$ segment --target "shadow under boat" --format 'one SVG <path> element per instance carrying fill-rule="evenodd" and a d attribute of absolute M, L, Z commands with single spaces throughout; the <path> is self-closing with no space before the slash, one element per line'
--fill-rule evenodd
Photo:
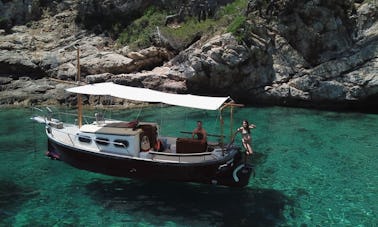
<path fill-rule="evenodd" d="M 39 196 L 40 192 L 31 187 L 26 187 L 18 184 L 10 180 L 0 179 L 0 226 L 11 226 L 11 218 L 16 215 L 23 203 L 37 196 Z"/>
<path fill-rule="evenodd" d="M 218 226 L 276 226 L 285 222 L 283 212 L 286 205 L 292 204 L 291 200 L 281 192 L 273 189 L 245 188 L 237 188 L 217 187 L 209 185 L 204 185 L 192 183 L 182 183 L 153 181 L 129 180 L 104 180 L 96 179 L 85 186 L 87 192 L 90 197 L 106 209 L 110 209 L 120 213 L 127 213 L 133 216 L 141 212 L 146 216 L 153 216 L 149 221 L 153 224 L 159 225 L 168 220 L 177 220 L 178 223 L 187 224 L 191 222 L 208 224 Z"/>

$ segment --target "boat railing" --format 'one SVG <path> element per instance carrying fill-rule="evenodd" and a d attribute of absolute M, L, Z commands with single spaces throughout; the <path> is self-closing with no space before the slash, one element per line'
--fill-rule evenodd
<path fill-rule="evenodd" d="M 75 144 L 71 136 L 73 136 L 75 138 L 77 135 L 72 134 L 61 130 L 57 128 L 54 128 L 54 133 L 52 130 L 50 133 L 54 138 L 60 140 L 58 141 L 67 142 L 67 140 L 61 137 L 59 137 L 55 135 L 53 135 L 57 133 L 67 136 L 66 138 L 68 138 L 68 142 L 69 140 L 71 144 L 74 148 L 75 146 Z"/>
<path fill-rule="evenodd" d="M 77 113 L 62 112 L 60 111 L 56 114 L 58 114 L 59 118 L 60 119 L 65 122 L 70 122 L 70 121 L 75 124 L 77 124 Z M 83 119 L 86 124 L 93 123 L 96 118 L 95 116 L 83 115 Z"/>
<path fill-rule="evenodd" d="M 71 123 L 76 125 L 78 124 L 77 113 L 73 113 L 64 111 L 51 107 L 44 107 L 46 108 L 40 107 L 33 107 L 35 106 L 31 107 L 31 108 L 33 112 L 33 115 L 38 115 L 48 120 L 54 118 L 66 123 Z M 102 121 L 115 121 L 114 119 L 106 118 L 104 118 L 102 113 L 94 113 L 92 117 L 92 115 L 83 115 L 83 120 L 86 124 L 90 124 L 94 122 L 99 122 L 99 118 Z"/>

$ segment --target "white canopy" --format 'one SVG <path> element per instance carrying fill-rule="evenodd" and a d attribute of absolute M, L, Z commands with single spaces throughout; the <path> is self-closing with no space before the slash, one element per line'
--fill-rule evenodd
<path fill-rule="evenodd" d="M 66 89 L 66 91 L 73 93 L 93 95 L 107 95 L 120 98 L 138 101 L 151 102 L 158 102 L 177 106 L 181 106 L 194 108 L 211 110 L 215 110 L 221 107 L 230 97 L 211 97 L 194 95 L 186 94 L 174 94 L 157 91 L 145 88 L 139 88 L 115 84 L 111 82 L 106 82 L 104 83 L 100 83 L 92 84 L 76 87 Z"/>

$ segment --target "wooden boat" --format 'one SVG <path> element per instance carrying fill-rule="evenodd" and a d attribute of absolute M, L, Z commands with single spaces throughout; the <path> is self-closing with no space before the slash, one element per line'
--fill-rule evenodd
<path fill-rule="evenodd" d="M 252 171 L 252 167 L 244 162 L 239 147 L 224 143 L 222 134 L 219 143 L 207 143 L 191 138 L 178 138 L 159 135 L 158 124 L 153 122 L 106 120 L 97 114 L 95 120 L 88 124 L 82 124 L 81 107 L 78 107 L 78 124 L 71 124 L 46 116 L 36 116 L 32 119 L 45 124 L 48 143 L 48 155 L 54 159 L 59 159 L 77 168 L 104 174 L 121 177 L 188 182 L 223 185 L 227 186 L 242 187 L 247 185 Z M 125 86 L 107 82 L 74 87 L 65 90 L 72 93 L 91 95 L 110 96 L 130 100 L 158 103 L 163 103 L 171 105 L 210 110 L 222 110 L 227 107 L 233 108 L 235 105 L 229 97 L 210 97 L 180 94 L 172 94 L 148 89 Z M 223 124 L 223 118 L 220 122 Z"/>

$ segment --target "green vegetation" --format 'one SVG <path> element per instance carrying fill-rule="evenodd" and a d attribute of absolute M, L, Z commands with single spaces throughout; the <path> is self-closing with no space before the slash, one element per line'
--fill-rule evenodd
<path fill-rule="evenodd" d="M 237 0 L 234 2 L 226 6 L 222 9 L 220 11 L 221 20 L 223 20 L 223 24 L 227 27 L 226 32 L 229 32 L 236 36 L 239 41 L 243 40 L 243 39 L 245 35 L 239 31 L 246 26 L 246 22 L 247 18 L 245 17 L 243 12 L 246 10 L 248 2 L 247 0 Z"/>
<path fill-rule="evenodd" d="M 176 28 L 166 27 L 166 26 L 161 28 L 161 32 L 164 36 L 169 38 L 170 42 L 174 44 L 178 47 L 185 47 L 198 37 L 204 35 L 202 34 L 210 33 L 214 32 L 217 25 L 216 21 L 212 19 L 208 19 L 204 21 L 200 21 L 200 22 L 193 18 L 189 18 L 185 23 L 180 24 L 180 27 Z"/>
<path fill-rule="evenodd" d="M 222 18 L 229 18 L 226 16 L 229 16 L 230 21 L 226 21 L 228 22 L 226 31 L 231 33 L 237 38 L 239 42 L 242 41 L 246 41 L 248 34 L 251 30 L 252 29 L 251 25 L 247 22 L 247 17 L 242 13 L 246 10 L 248 2 L 247 0 L 236 0 L 234 3 L 230 4 L 225 7 L 221 11 Z"/>
<path fill-rule="evenodd" d="M 223 31 L 231 32 L 237 36 L 239 30 L 243 27 L 246 21 L 246 17 L 242 16 L 247 6 L 248 0 L 237 0 L 232 3 L 220 8 L 213 19 L 207 19 L 203 21 L 199 21 L 195 18 L 191 17 L 186 17 L 184 22 L 175 27 L 165 26 L 165 19 L 168 13 L 152 7 L 147 10 L 142 17 L 132 22 L 132 23 L 122 30 L 119 24 L 114 24 L 112 30 L 119 34 L 118 43 L 122 45 L 128 45 L 133 49 L 138 49 L 147 47 L 151 45 L 153 35 L 157 33 L 157 27 L 159 27 L 160 33 L 172 43 L 180 47 L 185 47 L 199 36 L 208 34 L 212 34 L 218 31 L 225 32 Z"/>
<path fill-rule="evenodd" d="M 234 2 L 225 6 L 220 9 L 219 14 L 221 18 L 223 17 L 232 16 L 230 17 L 234 16 L 234 17 L 242 14 L 243 10 L 246 9 L 248 2 L 248 0 L 235 0 Z"/>
<path fill-rule="evenodd" d="M 242 16 L 237 16 L 231 23 L 228 27 L 227 30 L 227 32 L 230 32 L 234 34 L 237 34 L 239 29 L 243 27 L 243 26 L 246 21 L 246 17 Z"/>
<path fill-rule="evenodd" d="M 160 27 L 164 25 L 165 18 L 167 14 L 165 12 L 159 11 L 155 8 L 151 7 L 151 8 L 147 10 L 143 16 L 133 22 L 123 30 L 119 36 L 118 41 L 121 44 L 127 44 L 134 48 L 142 48 L 146 47 L 150 45 L 150 36 L 155 32 L 157 27 Z M 120 26 L 121 25 L 117 24 L 113 26 L 113 30 L 118 31 L 120 30 Z"/>

